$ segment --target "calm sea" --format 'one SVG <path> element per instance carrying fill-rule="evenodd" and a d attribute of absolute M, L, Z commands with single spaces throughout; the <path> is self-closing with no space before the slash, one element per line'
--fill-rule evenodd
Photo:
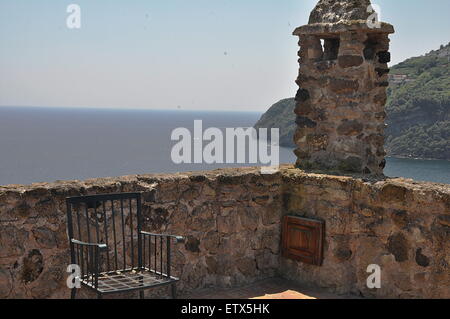
<path fill-rule="evenodd" d="M 203 128 L 214 127 L 222 128 L 233 127 L 251 127 L 259 118 L 262 113 L 232 112 L 204 112 L 184 111 L 124 110 L 69 109 L 57 108 L 24 108 L 0 107 L 0 185 L 13 184 L 27 184 L 35 182 L 46 182 L 58 180 L 84 179 L 91 178 L 162 172 L 171 172 L 205 170 L 229 166 L 245 166 L 241 164 L 233 165 L 182 164 L 178 166 L 171 161 L 171 149 L 175 143 L 170 140 L 172 130 L 179 127 L 193 128 L 194 120 L 203 120 Z M 422 181 L 430 181 L 450 184 L 450 161 L 433 161 L 389 158 L 386 174 L 390 176 L 412 178 Z M 296 159 L 291 149 L 280 148 L 280 163 L 293 163 Z"/>

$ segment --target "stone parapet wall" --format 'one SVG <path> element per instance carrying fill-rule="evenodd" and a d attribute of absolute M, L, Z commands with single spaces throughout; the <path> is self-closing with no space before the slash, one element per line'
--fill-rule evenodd
<path fill-rule="evenodd" d="M 280 273 L 285 277 L 303 284 L 327 288 L 334 292 L 373 298 L 450 298 L 450 186 L 427 183 L 418 183 L 407 180 L 399 179 L 375 182 L 364 182 L 360 179 L 344 177 L 304 174 L 300 174 L 295 170 L 288 170 L 283 176 L 283 213 L 320 219 L 326 221 L 326 229 L 323 267 L 316 267 L 281 259 Z M 372 264 L 381 266 L 381 289 L 367 289 L 367 267 Z"/>
<path fill-rule="evenodd" d="M 180 294 L 204 287 L 229 287 L 243 285 L 276 275 L 279 264 L 281 181 L 280 175 L 261 176 L 258 169 L 233 169 L 188 174 L 133 176 L 118 178 L 95 179 L 82 182 L 76 181 L 26 186 L 12 186 L 0 187 L 0 298 L 65 298 L 71 294 L 65 283 L 68 274 L 66 270 L 70 260 L 69 246 L 66 231 L 66 209 L 65 198 L 71 196 L 124 192 L 143 192 L 144 230 L 185 236 L 187 241 L 174 247 L 174 274 L 182 279 L 177 286 Z M 90 297 L 83 288 L 81 296 Z"/>
<path fill-rule="evenodd" d="M 291 167 L 283 167 L 279 173 L 272 175 L 261 175 L 258 169 L 248 168 L 168 175 L 147 175 L 42 184 L 27 186 L 15 185 L 0 187 L 0 298 L 65 298 L 70 295 L 65 283 L 67 277 L 66 268 L 69 262 L 69 250 L 66 232 L 65 198 L 69 196 L 122 192 L 143 192 L 143 213 L 146 230 L 186 236 L 186 243 L 178 245 L 174 252 L 175 274 L 180 276 L 179 291 L 185 293 L 207 287 L 236 287 L 278 275 L 312 286 L 323 287 L 337 293 L 351 293 L 368 297 L 450 297 L 450 187 L 446 185 L 413 182 L 400 179 L 374 182 L 364 181 L 359 178 L 309 174 Z M 323 267 L 310 266 L 287 260 L 280 256 L 281 218 L 288 214 L 322 219 L 326 222 L 325 257 Z M 365 287 L 367 266 L 374 263 L 380 265 L 383 271 L 382 289 L 370 290 Z M 85 291 L 81 296 L 90 297 Z"/>

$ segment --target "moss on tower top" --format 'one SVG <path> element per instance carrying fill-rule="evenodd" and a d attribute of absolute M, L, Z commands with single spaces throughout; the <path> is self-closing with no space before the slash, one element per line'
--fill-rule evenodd
<path fill-rule="evenodd" d="M 322 23 L 336 23 L 357 20 L 367 20 L 371 13 L 369 13 L 367 9 L 371 4 L 370 0 L 320 0 L 310 15 L 309 24 Z"/>

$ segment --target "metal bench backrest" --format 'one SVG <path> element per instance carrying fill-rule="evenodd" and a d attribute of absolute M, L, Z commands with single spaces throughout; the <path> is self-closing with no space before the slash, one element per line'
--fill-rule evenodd
<path fill-rule="evenodd" d="M 104 260 L 101 261 L 101 266 L 103 271 L 117 271 L 137 268 L 142 266 L 142 246 L 141 233 L 142 228 L 141 209 L 141 193 L 122 193 L 120 194 L 113 194 L 86 196 L 67 198 L 67 208 L 68 232 L 69 240 L 74 239 L 83 242 L 97 244 L 107 244 L 107 250 L 104 255 Z M 77 250 L 71 243 L 71 250 L 72 262 L 88 260 L 79 254 L 90 254 L 87 250 Z M 79 265 L 82 269 L 82 273 L 86 273 L 84 267 L 89 268 L 88 264 L 84 265 Z"/>

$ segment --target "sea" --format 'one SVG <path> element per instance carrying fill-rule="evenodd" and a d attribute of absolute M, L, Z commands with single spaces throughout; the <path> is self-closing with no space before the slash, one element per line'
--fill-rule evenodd
<path fill-rule="evenodd" d="M 202 120 L 203 129 L 214 127 L 225 131 L 225 128 L 252 127 L 263 114 L 258 112 L 237 112 L 166 110 L 94 109 L 72 108 L 28 107 L 0 107 L 0 185 L 17 184 L 27 184 L 60 180 L 82 180 L 90 178 L 121 176 L 125 175 L 210 170 L 225 167 L 256 166 L 253 164 L 175 164 L 171 156 L 172 148 L 178 142 L 171 139 L 172 132 L 178 128 L 185 128 L 193 132 L 195 120 Z M 391 158 L 387 158 L 386 176 L 411 178 L 416 180 L 450 184 L 450 161 Z M 280 148 L 280 163 L 295 163 L 295 156 L 291 148 Z"/>

